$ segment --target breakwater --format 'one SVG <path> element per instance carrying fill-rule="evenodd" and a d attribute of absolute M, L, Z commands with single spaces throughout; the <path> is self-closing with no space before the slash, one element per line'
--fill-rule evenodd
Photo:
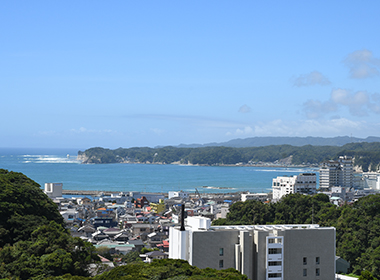
<path fill-rule="evenodd" d="M 82 190 L 62 190 L 62 194 L 65 195 L 71 195 L 88 196 L 92 196 L 94 197 L 102 195 L 110 196 L 112 194 L 116 194 L 120 192 L 112 191 L 100 191 Z"/>

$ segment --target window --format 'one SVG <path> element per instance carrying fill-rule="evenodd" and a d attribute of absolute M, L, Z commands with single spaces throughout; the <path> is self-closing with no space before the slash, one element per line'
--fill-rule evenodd
<path fill-rule="evenodd" d="M 280 238 L 268 238 L 268 242 L 269 244 L 278 243 L 282 243 L 282 239 Z"/>
<path fill-rule="evenodd" d="M 303 265 L 307 265 L 307 258 L 305 257 L 303 257 Z"/>
<path fill-rule="evenodd" d="M 224 250 L 225 249 L 221 248 L 219 250 L 219 255 L 222 256 L 224 255 Z"/>
<path fill-rule="evenodd" d="M 277 278 L 282 276 L 281 273 L 269 273 L 268 276 L 268 278 Z"/>
<path fill-rule="evenodd" d="M 282 264 L 282 262 L 280 261 L 269 261 L 268 264 L 268 266 L 281 266 Z"/>
<path fill-rule="evenodd" d="M 303 276 L 307 276 L 307 269 L 303 269 Z"/>
<path fill-rule="evenodd" d="M 223 268 L 224 264 L 223 265 L 223 260 L 219 260 L 219 268 Z"/>
<path fill-rule="evenodd" d="M 318 268 L 316 268 L 316 276 L 320 276 L 320 269 Z"/>
<path fill-rule="evenodd" d="M 320 263 L 320 258 L 318 257 L 316 257 L 316 264 L 319 265 Z"/>
<path fill-rule="evenodd" d="M 268 250 L 268 254 L 280 254 L 282 253 L 282 249 L 280 248 L 269 248 Z"/>

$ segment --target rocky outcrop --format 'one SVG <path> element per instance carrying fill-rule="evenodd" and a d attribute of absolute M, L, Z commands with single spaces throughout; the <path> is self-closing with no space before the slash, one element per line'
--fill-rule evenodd
<path fill-rule="evenodd" d="M 89 159 L 86 154 L 82 152 L 78 152 L 77 159 L 79 161 L 81 161 L 81 163 L 86 163 L 88 160 Z"/>
<path fill-rule="evenodd" d="M 80 163 L 84 164 L 99 163 L 102 163 L 101 159 L 95 156 L 89 157 L 83 152 L 79 152 L 77 156 L 77 160 L 82 162 Z"/>

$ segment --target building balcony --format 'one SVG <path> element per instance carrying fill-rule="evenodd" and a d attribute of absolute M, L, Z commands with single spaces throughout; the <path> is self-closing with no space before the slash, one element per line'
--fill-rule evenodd
<path fill-rule="evenodd" d="M 282 273 L 282 266 L 268 266 L 267 269 L 268 273 Z"/>
<path fill-rule="evenodd" d="M 272 278 L 274 277 L 268 278 L 267 276 L 267 279 L 274 280 L 280 280 L 284 279 L 282 277 L 278 277 Z"/>
<path fill-rule="evenodd" d="M 266 261 L 278 261 L 282 260 L 282 254 L 268 254 L 268 260 Z"/>
<path fill-rule="evenodd" d="M 281 243 L 268 243 L 267 246 L 267 248 L 283 248 L 283 244 Z"/>

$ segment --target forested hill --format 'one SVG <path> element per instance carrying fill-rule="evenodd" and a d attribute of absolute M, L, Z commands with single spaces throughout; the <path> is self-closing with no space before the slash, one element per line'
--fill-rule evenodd
<path fill-rule="evenodd" d="M 262 162 L 269 162 L 273 163 L 282 162 L 287 164 L 302 165 L 318 164 L 325 160 L 335 159 L 342 155 L 354 156 L 354 164 L 366 171 L 370 170 L 374 171 L 379 168 L 380 158 L 380 142 L 374 142 L 372 143 L 352 143 L 341 146 L 314 146 L 308 145 L 299 147 L 288 145 L 276 145 L 261 147 L 238 148 L 226 147 L 179 148 L 169 146 L 160 148 L 139 147 L 126 149 L 120 148 L 113 150 L 97 147 L 78 152 L 78 159 L 85 163 L 93 163 L 97 164 L 106 163 L 151 163 L 170 164 L 174 163 L 183 164 L 218 165 L 252 164 Z"/>
<path fill-rule="evenodd" d="M 314 137 L 308 136 L 310 137 L 253 137 L 242 139 L 234 139 L 227 142 L 218 143 L 196 144 L 181 144 L 176 147 L 187 148 L 210 147 L 210 146 L 239 147 L 255 147 L 273 145 L 282 145 L 303 146 L 307 145 L 320 146 L 342 146 L 349 143 L 376 142 L 380 142 L 380 137 L 370 136 L 366 138 L 360 138 L 345 136 L 332 137 L 328 138 L 322 137 Z"/>

